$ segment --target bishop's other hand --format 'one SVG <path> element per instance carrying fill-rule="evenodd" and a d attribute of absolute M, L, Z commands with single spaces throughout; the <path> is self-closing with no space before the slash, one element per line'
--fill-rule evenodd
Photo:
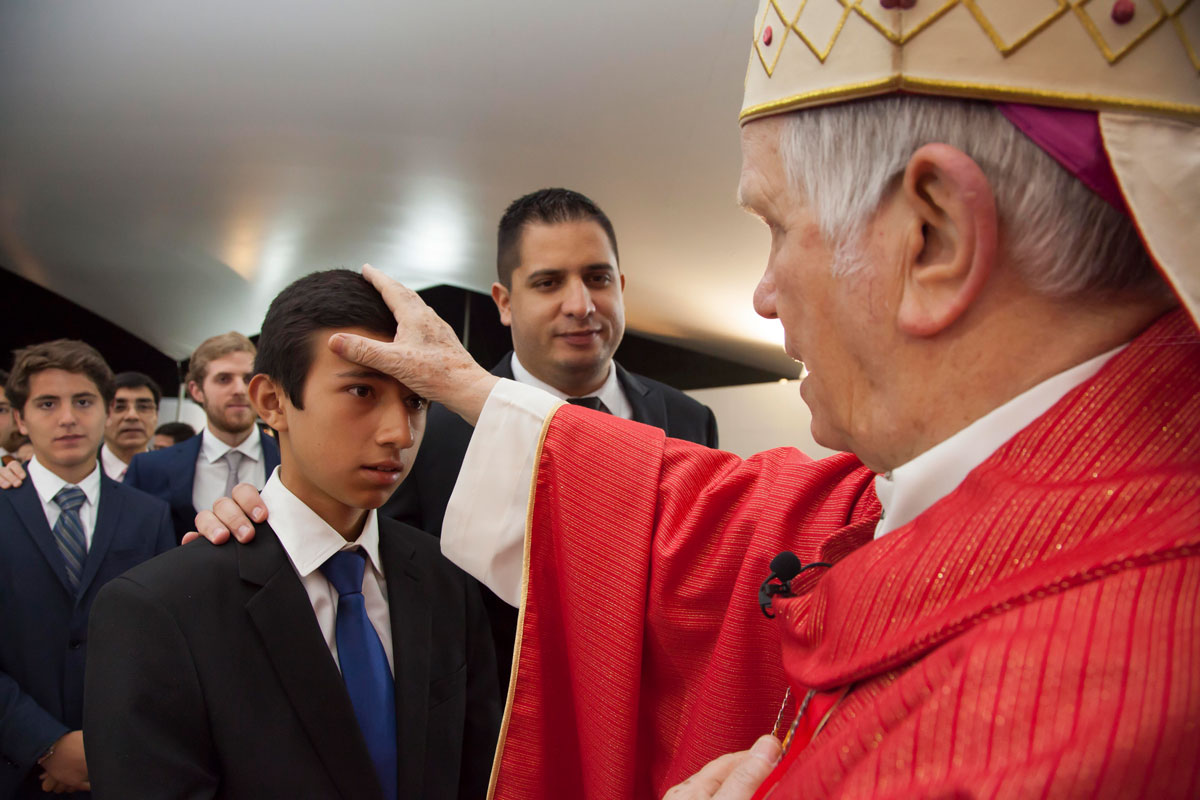
<path fill-rule="evenodd" d="M 748 750 L 723 755 L 710 762 L 694 775 L 669 790 L 662 800 L 750 800 L 779 760 L 781 753 L 780 743 L 774 736 L 764 735 Z"/>

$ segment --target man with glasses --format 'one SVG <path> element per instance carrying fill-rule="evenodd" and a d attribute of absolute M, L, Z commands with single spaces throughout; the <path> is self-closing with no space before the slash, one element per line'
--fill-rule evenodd
<path fill-rule="evenodd" d="M 108 413 L 105 426 L 104 443 L 100 452 L 100 460 L 106 475 L 117 481 L 123 481 L 131 460 L 136 454 L 147 451 L 153 434 L 157 426 L 161 390 L 155 381 L 144 373 L 129 371 L 116 375 L 116 392 Z"/>

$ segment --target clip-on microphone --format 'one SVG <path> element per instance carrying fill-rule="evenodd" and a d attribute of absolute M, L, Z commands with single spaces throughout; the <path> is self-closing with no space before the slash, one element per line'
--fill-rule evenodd
<path fill-rule="evenodd" d="M 825 562 L 814 562 L 804 566 L 797 556 L 791 551 L 782 551 L 771 560 L 770 565 L 771 572 L 767 579 L 761 584 L 758 597 L 761 610 L 767 618 L 774 618 L 774 614 L 769 610 L 774 596 L 781 596 L 788 597 L 792 596 L 790 582 L 801 573 L 814 567 L 831 567 L 832 564 Z"/>

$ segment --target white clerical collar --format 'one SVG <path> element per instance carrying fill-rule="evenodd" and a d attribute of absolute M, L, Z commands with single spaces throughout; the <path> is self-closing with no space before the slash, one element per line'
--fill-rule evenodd
<path fill-rule="evenodd" d="M 28 475 L 43 505 L 49 504 L 61 489 L 70 484 L 40 463 L 35 455 L 31 459 L 27 468 Z M 85 478 L 75 485 L 85 493 L 86 501 L 94 507 L 98 504 L 101 484 L 100 466 L 98 460 L 93 469 Z"/>
<path fill-rule="evenodd" d="M 261 438 L 255 425 L 249 436 L 235 447 L 231 447 L 217 437 L 208 426 L 202 431 L 201 458 L 210 463 L 215 463 L 231 450 L 236 450 L 254 462 L 260 462 L 262 458 L 262 445 Z"/>
<path fill-rule="evenodd" d="M 112 479 L 119 482 L 123 481 L 129 465 L 113 452 L 105 440 L 100 452 L 100 461 L 105 473 Z"/>
<path fill-rule="evenodd" d="M 280 479 L 280 468 L 276 467 L 260 494 L 264 503 L 270 511 L 270 524 L 298 574 L 304 578 L 317 570 L 336 552 L 360 547 L 366 554 L 370 563 L 380 575 L 384 575 L 379 554 L 379 537 L 377 511 L 373 509 L 369 510 L 360 536 L 353 542 L 347 541 L 315 512 L 289 490 Z"/>
<path fill-rule="evenodd" d="M 587 395 L 598 397 L 604 404 L 612 415 L 625 419 L 632 419 L 632 408 L 623 391 L 618 380 L 615 364 L 610 361 L 608 375 L 603 385 L 596 391 Z M 511 364 L 514 378 L 517 382 L 541 389 L 561 400 L 566 400 L 577 396 L 567 394 L 534 376 L 523 366 L 514 351 Z"/>
<path fill-rule="evenodd" d="M 876 539 L 907 524 L 951 492 L 978 466 L 1010 439 L 1047 411 L 1070 391 L 1095 375 L 1109 360 L 1127 345 L 1122 345 L 1047 379 L 990 412 L 935 446 L 888 473 L 875 476 L 875 489 L 884 513 L 875 530 Z"/>

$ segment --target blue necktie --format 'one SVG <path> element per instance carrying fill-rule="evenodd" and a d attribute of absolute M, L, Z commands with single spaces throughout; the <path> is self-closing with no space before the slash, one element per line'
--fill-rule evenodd
<path fill-rule="evenodd" d="M 64 559 L 68 583 L 74 593 L 78 591 L 84 562 L 86 557 L 86 543 L 79 511 L 86 499 L 84 491 L 77 486 L 67 484 L 54 496 L 53 501 L 60 507 L 61 511 L 52 532 Z"/>
<path fill-rule="evenodd" d="M 335 636 L 341 672 L 385 797 L 389 800 L 396 800 L 398 793 L 396 724 L 393 680 L 383 646 L 366 613 L 362 587 L 366 563 L 364 554 L 358 549 L 338 551 L 319 568 L 339 594 Z"/>

